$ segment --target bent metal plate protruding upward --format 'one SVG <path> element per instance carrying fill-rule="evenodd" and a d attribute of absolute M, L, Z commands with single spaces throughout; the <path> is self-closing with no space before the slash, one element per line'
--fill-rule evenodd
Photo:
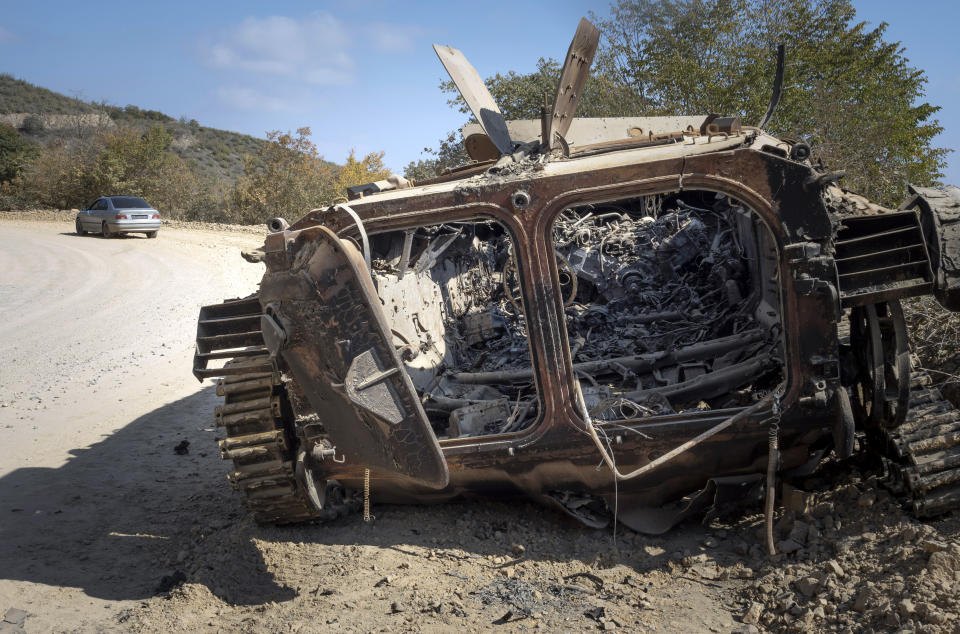
<path fill-rule="evenodd" d="M 470 109 L 488 136 L 501 154 L 509 154 L 513 152 L 513 146 L 504 117 L 489 91 L 474 67 L 469 63 L 461 51 L 450 47 L 435 44 L 433 48 Z"/>
<path fill-rule="evenodd" d="M 390 332 L 369 273 L 357 248 L 322 226 L 301 231 L 293 247 L 297 255 L 288 274 L 264 280 L 260 300 L 273 306 L 278 320 L 290 328 L 279 351 L 336 447 L 337 456 L 343 455 L 349 464 L 366 466 L 379 475 L 399 475 L 426 486 L 440 489 L 448 484 L 447 464 L 411 381 L 397 355 Z"/>
<path fill-rule="evenodd" d="M 548 124 L 548 138 L 543 142 L 553 149 L 556 143 L 556 133 L 565 138 L 571 124 L 585 85 L 598 45 L 600 34 L 599 29 L 582 17 L 567 53 L 561 73 L 553 106 L 553 112 Z"/>

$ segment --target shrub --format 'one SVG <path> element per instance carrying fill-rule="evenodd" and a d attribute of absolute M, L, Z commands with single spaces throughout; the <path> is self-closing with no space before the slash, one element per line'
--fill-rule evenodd
<path fill-rule="evenodd" d="M 39 155 L 39 148 L 22 137 L 18 131 L 9 125 L 0 124 L 0 183 L 10 183 L 19 177 L 28 163 Z"/>
<path fill-rule="evenodd" d="M 36 114 L 32 114 L 24 118 L 24 119 L 20 126 L 20 131 L 27 135 L 38 136 L 44 132 L 46 126 L 42 117 Z"/>
<path fill-rule="evenodd" d="M 297 217 L 310 208 L 318 206 L 333 197 L 335 189 L 335 175 L 329 164 L 320 157 L 315 146 L 310 140 L 311 130 L 307 127 L 297 129 L 296 135 L 275 131 L 267 132 L 267 141 L 256 154 L 246 156 L 243 175 L 227 196 L 227 217 L 229 221 L 253 224 L 263 223 L 275 216 Z"/>

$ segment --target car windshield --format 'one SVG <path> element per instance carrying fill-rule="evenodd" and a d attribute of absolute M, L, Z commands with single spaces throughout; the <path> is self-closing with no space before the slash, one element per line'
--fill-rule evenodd
<path fill-rule="evenodd" d="M 151 207 L 147 202 L 140 198 L 136 197 L 131 197 L 119 196 L 111 198 L 114 207 L 120 209 L 150 209 Z"/>

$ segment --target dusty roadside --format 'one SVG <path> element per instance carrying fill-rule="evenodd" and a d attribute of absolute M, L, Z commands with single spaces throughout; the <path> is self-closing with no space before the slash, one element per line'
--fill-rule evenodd
<path fill-rule="evenodd" d="M 249 229 L 176 225 L 164 229 L 159 239 L 78 237 L 63 212 L 0 217 L 0 618 L 10 607 L 25 611 L 24 631 L 412 631 L 489 630 L 718 632 L 745 631 L 883 631 L 960 632 L 960 523 L 955 516 L 925 524 L 913 521 L 867 472 L 850 465 L 795 484 L 810 492 L 789 495 L 790 511 L 778 521 L 777 537 L 786 553 L 771 562 L 762 553 L 759 514 L 704 526 L 689 524 L 662 538 L 584 528 L 552 511 L 513 501 L 473 501 L 439 507 L 375 507 L 376 521 L 367 526 L 356 516 L 323 526 L 259 528 L 244 515 L 238 495 L 229 489 L 217 451 L 211 414 L 216 398 L 210 384 L 199 385 L 189 373 L 197 307 L 254 291 L 263 269 L 243 262 L 238 251 L 258 244 L 262 233 Z M 173 451 L 183 440 L 190 442 L 185 455 Z M 20 627 L 8 622 L 0 632 Z"/>

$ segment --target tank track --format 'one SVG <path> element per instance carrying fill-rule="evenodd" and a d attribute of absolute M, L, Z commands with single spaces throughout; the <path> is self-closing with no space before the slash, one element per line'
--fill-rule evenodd
<path fill-rule="evenodd" d="M 219 442 L 221 457 L 232 462 L 233 469 L 228 476 L 234 487 L 246 495 L 248 507 L 258 523 L 282 524 L 333 519 L 360 509 L 355 493 L 346 491 L 336 480 L 324 480 L 322 494 L 300 443 L 287 387 L 271 360 L 261 332 L 261 307 L 258 296 L 254 295 L 201 307 L 198 323 L 193 373 L 200 380 L 219 377 L 216 390 L 225 400 L 215 411 L 215 423 L 226 430 L 226 437 Z M 211 367 L 209 363 L 227 359 L 223 367 Z"/>
<path fill-rule="evenodd" d="M 249 366 L 250 372 L 229 375 L 218 380 L 216 392 L 224 398 L 224 403 L 215 409 L 215 423 L 226 430 L 226 437 L 219 441 L 221 458 L 232 461 L 232 471 L 227 475 L 234 488 L 244 492 L 249 509 L 258 523 L 281 524 L 310 521 L 319 517 L 296 480 L 295 467 L 288 430 L 284 423 L 284 415 L 289 409 L 284 402 L 286 398 L 284 385 L 275 372 L 263 372 L 263 364 L 268 358 L 246 357 L 227 362 L 226 366 L 236 371 Z"/>
<path fill-rule="evenodd" d="M 897 492 L 907 496 L 914 515 L 920 518 L 932 518 L 960 508 L 960 410 L 944 398 L 925 371 L 912 370 L 909 409 L 903 424 L 893 429 L 880 429 L 874 431 L 886 457 L 891 487 Z"/>

